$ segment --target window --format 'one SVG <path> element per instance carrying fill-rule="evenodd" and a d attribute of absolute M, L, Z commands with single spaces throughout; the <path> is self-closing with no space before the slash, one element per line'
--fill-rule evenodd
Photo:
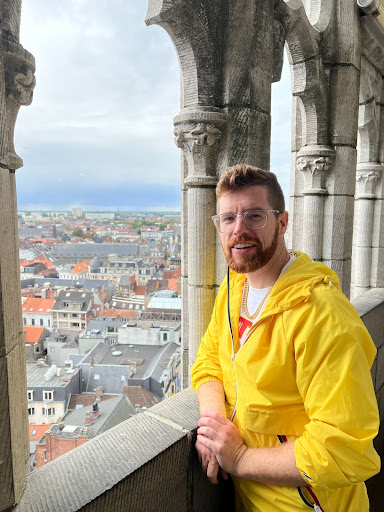
<path fill-rule="evenodd" d="M 29 409 L 28 407 L 28 415 L 30 416 L 35 414 L 35 409 L 34 407 L 30 407 Z"/>
<path fill-rule="evenodd" d="M 51 408 L 42 408 L 42 414 L 45 416 L 51 416 L 55 415 L 55 408 L 53 407 Z"/>
<path fill-rule="evenodd" d="M 71 327 L 75 328 L 79 328 L 80 326 L 81 325 L 77 322 L 78 323 L 71 323 Z"/>
<path fill-rule="evenodd" d="M 59 327 L 68 327 L 68 322 L 59 322 Z"/>
<path fill-rule="evenodd" d="M 74 313 L 72 313 L 71 316 L 73 318 L 78 318 L 78 314 Z"/>
<path fill-rule="evenodd" d="M 42 351 L 40 351 L 40 347 L 39 344 L 34 344 L 34 354 L 38 354 Z"/>
<path fill-rule="evenodd" d="M 35 319 L 31 319 L 31 325 L 34 326 L 35 326 Z"/>
<path fill-rule="evenodd" d="M 33 399 L 33 390 L 28 390 L 27 393 L 27 399 L 28 401 L 32 401 Z"/>
<path fill-rule="evenodd" d="M 27 318 L 23 317 L 23 325 L 26 325 L 27 323 L 26 319 Z"/>
<path fill-rule="evenodd" d="M 163 334 L 163 340 L 164 342 L 168 341 L 168 334 L 169 333 L 165 332 Z"/>
<path fill-rule="evenodd" d="M 43 326 L 43 319 L 40 319 L 40 326 Z"/>
<path fill-rule="evenodd" d="M 32 434 L 30 435 L 35 436 L 37 434 L 37 430 L 35 429 L 33 429 L 32 432 Z"/>
<path fill-rule="evenodd" d="M 51 325 L 51 322 L 49 318 L 48 320 L 48 327 L 52 326 Z"/>
<path fill-rule="evenodd" d="M 53 399 L 53 390 L 49 391 L 43 391 L 43 399 L 45 402 L 54 400 Z"/>
<path fill-rule="evenodd" d="M 47 462 L 47 454 L 46 450 L 43 450 L 43 461 L 46 462 Z"/>

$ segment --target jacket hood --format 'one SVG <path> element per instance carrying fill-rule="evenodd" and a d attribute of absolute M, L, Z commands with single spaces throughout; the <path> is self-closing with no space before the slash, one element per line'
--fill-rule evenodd
<path fill-rule="evenodd" d="M 292 307 L 297 303 L 308 300 L 315 286 L 321 283 L 330 286 L 334 286 L 341 290 L 339 278 L 335 272 L 321 262 L 314 262 L 305 254 L 298 251 L 294 251 L 297 257 L 285 272 L 281 275 L 272 288 L 264 312 L 259 318 L 272 314 L 283 311 Z M 244 282 L 247 277 L 243 274 L 238 274 L 234 271 L 230 271 L 230 288 L 236 283 Z"/>

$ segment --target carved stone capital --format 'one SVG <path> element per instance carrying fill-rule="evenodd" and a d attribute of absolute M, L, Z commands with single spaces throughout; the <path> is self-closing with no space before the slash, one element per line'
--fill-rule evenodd
<path fill-rule="evenodd" d="M 19 109 L 21 105 L 27 105 L 31 104 L 33 97 L 33 92 L 36 82 L 34 74 L 35 70 L 35 64 L 33 56 L 20 45 L 10 40 L 3 40 L 0 55 L 0 59 L 4 80 L 4 85 L 0 92 L 1 124 L 2 139 L 0 143 L 0 166 L 7 169 L 18 169 L 23 165 L 23 161 L 16 153 L 14 146 L 14 130 Z"/>
<path fill-rule="evenodd" d="M 335 154 L 335 150 L 329 146 L 318 146 L 304 146 L 298 153 L 296 159 L 296 166 L 298 170 L 304 173 L 305 185 L 305 189 L 301 192 L 305 195 L 312 194 L 316 195 L 320 194 L 324 195 L 328 193 L 325 187 L 325 183 L 326 177 L 332 167 Z"/>
<path fill-rule="evenodd" d="M 357 164 L 356 179 L 356 193 L 355 195 L 356 199 L 370 199 L 375 198 L 375 193 L 377 185 L 382 175 L 383 170 L 383 166 L 377 162 L 369 162 L 367 163 L 361 163 Z"/>
<path fill-rule="evenodd" d="M 185 111 L 174 118 L 174 132 L 176 145 L 183 150 L 188 164 L 188 173 L 184 183 L 190 186 L 215 186 L 217 181 L 216 164 L 223 132 L 227 123 L 227 115 L 218 111 L 196 110 L 194 111 Z"/>

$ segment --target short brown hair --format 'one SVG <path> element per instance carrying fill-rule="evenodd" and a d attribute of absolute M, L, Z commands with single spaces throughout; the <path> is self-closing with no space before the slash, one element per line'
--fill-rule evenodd
<path fill-rule="evenodd" d="M 229 192 L 245 187 L 252 186 L 265 186 L 268 191 L 268 199 L 273 209 L 277 209 L 281 212 L 285 211 L 285 202 L 283 193 L 280 184 L 278 183 L 276 175 L 272 172 L 260 169 L 259 168 L 244 164 L 239 164 L 225 169 L 220 178 L 216 190 L 216 194 L 218 198 Z"/>

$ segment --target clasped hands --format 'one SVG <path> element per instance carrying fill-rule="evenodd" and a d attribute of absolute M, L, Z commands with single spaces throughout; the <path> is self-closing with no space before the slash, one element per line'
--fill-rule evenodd
<path fill-rule="evenodd" d="M 238 476 L 240 466 L 247 449 L 239 432 L 232 422 L 217 412 L 207 411 L 203 411 L 198 424 L 196 447 L 198 453 L 199 459 L 203 469 L 211 483 L 217 484 L 219 469 L 223 478 L 227 479 L 229 474 Z"/>

